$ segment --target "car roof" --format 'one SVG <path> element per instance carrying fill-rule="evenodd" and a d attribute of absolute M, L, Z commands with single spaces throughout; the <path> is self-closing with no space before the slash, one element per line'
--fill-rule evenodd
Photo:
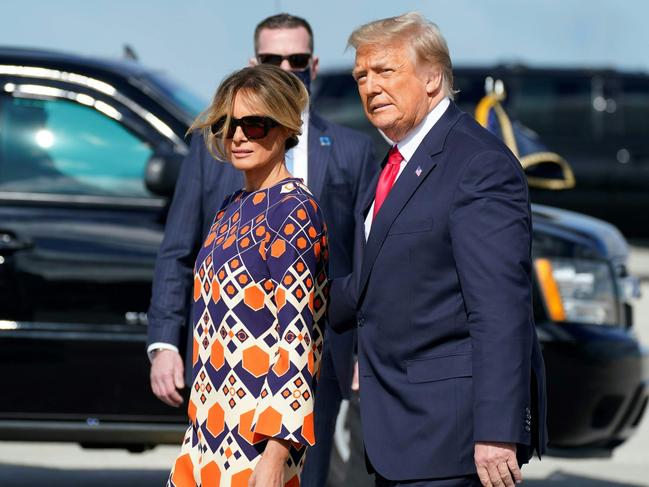
<path fill-rule="evenodd" d="M 92 56 L 85 56 L 43 49 L 8 47 L 0 46 L 0 63 L 14 63 L 22 65 L 28 63 L 41 67 L 51 67 L 60 70 L 80 71 L 86 73 L 93 73 L 122 78 L 137 77 L 152 71 L 135 61 L 126 59 L 108 59 Z"/>

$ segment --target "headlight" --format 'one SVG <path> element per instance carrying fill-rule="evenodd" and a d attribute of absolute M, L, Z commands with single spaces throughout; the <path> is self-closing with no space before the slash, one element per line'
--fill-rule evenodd
<path fill-rule="evenodd" d="M 540 258 L 535 260 L 535 268 L 547 311 L 551 319 L 558 322 L 567 321 L 602 325 L 607 324 L 619 324 L 618 306 L 614 278 L 610 267 L 607 262 L 581 259 L 553 258 Z"/>

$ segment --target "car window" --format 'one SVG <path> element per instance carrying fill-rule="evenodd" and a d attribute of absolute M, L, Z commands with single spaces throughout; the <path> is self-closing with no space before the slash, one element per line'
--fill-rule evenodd
<path fill-rule="evenodd" d="M 633 78 L 623 78 L 621 88 L 622 93 L 619 99 L 624 123 L 624 133 L 631 137 L 643 138 L 649 141 L 649 79 Z"/>
<path fill-rule="evenodd" d="M 517 92 L 509 100 L 509 106 L 512 114 L 524 124 L 541 134 L 556 136 L 564 136 L 588 138 L 593 137 L 592 116 L 591 81 L 589 77 L 578 77 L 531 75 L 522 77 Z"/>
<path fill-rule="evenodd" d="M 193 120 L 204 110 L 209 106 L 209 101 L 204 99 L 165 73 L 153 72 L 148 75 L 151 84 L 162 92 L 165 96 L 170 98 Z"/>
<path fill-rule="evenodd" d="M 123 197 L 151 197 L 144 184 L 144 169 L 153 151 L 149 145 L 124 127 L 121 123 L 88 106 L 66 100 L 56 99 L 42 100 L 0 96 L 0 191 L 47 193 Z"/>

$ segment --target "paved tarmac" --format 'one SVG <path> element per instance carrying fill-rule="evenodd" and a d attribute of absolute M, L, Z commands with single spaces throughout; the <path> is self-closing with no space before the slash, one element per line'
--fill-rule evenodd
<path fill-rule="evenodd" d="M 179 448 L 172 446 L 159 447 L 147 452 L 134 454 L 118 450 L 85 450 L 74 444 L 0 442 L 0 487 L 160 487 L 164 485 L 171 465 Z M 532 487 L 649 487 L 649 419 L 645 417 L 636 435 L 615 451 L 612 458 L 584 460 L 562 459 L 547 457 L 540 461 L 534 461 L 523 470 L 526 485 Z M 634 247 L 631 254 L 630 269 L 632 273 L 643 278 L 643 296 L 636 306 L 636 330 L 642 342 L 649 347 L 649 247 L 644 248 Z"/>

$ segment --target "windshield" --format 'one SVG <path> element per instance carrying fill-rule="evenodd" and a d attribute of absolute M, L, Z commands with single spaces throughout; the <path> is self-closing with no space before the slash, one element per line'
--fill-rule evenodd
<path fill-rule="evenodd" d="M 164 95 L 168 97 L 192 119 L 196 118 L 209 104 L 208 101 L 193 92 L 166 74 L 161 72 L 154 72 L 147 75 L 153 82 L 157 88 L 161 90 Z"/>

